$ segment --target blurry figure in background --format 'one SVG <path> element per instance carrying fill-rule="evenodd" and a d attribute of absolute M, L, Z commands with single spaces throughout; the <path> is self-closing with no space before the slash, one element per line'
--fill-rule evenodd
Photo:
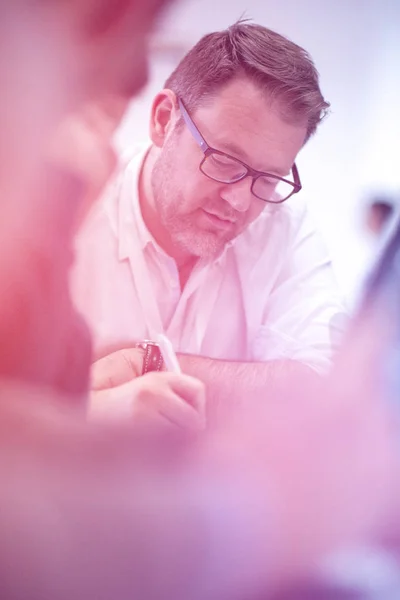
<path fill-rule="evenodd" d="M 89 383 L 89 370 L 92 359 L 90 334 L 71 303 L 68 285 L 68 274 L 73 261 L 73 237 L 90 205 L 97 197 L 115 167 L 116 161 L 111 145 L 112 135 L 132 95 L 141 89 L 147 78 L 147 34 L 163 2 L 159 0 L 146 2 L 122 0 L 94 2 L 88 0 L 84 2 L 38 2 L 33 13 L 28 2 L 21 1 L 2 7 L 1 19 L 3 52 L 0 58 L 0 71 L 2 95 L 0 107 L 0 186 L 2 222 L 0 266 L 0 375 L 48 387 L 67 395 L 70 403 L 85 404 Z M 157 396 L 164 394 L 174 399 L 181 411 L 192 412 L 194 422 L 198 413 L 181 400 L 178 385 L 166 374 L 156 380 L 144 380 L 136 387 L 136 394 L 140 395 L 152 388 Z M 187 378 L 182 378 L 182 388 L 195 405 L 200 386 Z"/>
<path fill-rule="evenodd" d="M 183 371 L 198 377 L 206 383 L 211 406 L 224 401 L 233 406 L 247 394 L 268 396 L 276 379 L 284 379 L 294 373 L 325 372 L 333 352 L 329 325 L 334 315 L 343 311 L 327 252 L 309 220 L 305 206 L 297 194 L 301 189 L 300 176 L 295 162 L 298 152 L 315 132 L 328 107 L 320 91 L 317 71 L 307 52 L 284 37 L 260 25 L 239 22 L 226 30 L 205 35 L 184 57 L 152 104 L 150 122 L 151 147 L 143 147 L 120 174 L 88 221 L 79 239 L 73 286 L 76 303 L 93 329 L 97 359 L 119 349 L 128 349 L 99 362 L 96 367 L 95 388 L 123 381 L 122 369 L 128 379 L 144 372 L 143 340 L 155 340 L 157 333 L 165 332 L 178 352 Z"/>
<path fill-rule="evenodd" d="M 400 213 L 396 210 L 379 251 L 364 288 L 364 292 L 357 315 L 352 323 L 332 376 L 324 385 L 330 392 L 334 402 L 348 401 L 355 406 L 359 402 L 358 417 L 362 419 L 362 413 L 371 409 L 372 405 L 379 409 L 379 405 L 389 412 L 387 436 L 393 432 L 398 438 L 400 419 L 399 407 L 400 403 Z M 357 600 L 395 600 L 400 597 L 400 533 L 398 504 L 398 480 L 393 487 L 394 512 L 388 511 L 386 523 L 375 539 L 375 545 L 350 548 L 326 561 L 323 571 L 314 573 L 313 584 L 293 587 L 293 591 L 275 596 L 273 600 L 346 598 Z M 365 451 L 372 463 L 373 457 L 369 450 Z M 388 214 L 386 197 L 384 213 Z M 397 203 L 388 202 L 395 208 Z M 394 452 L 399 450 L 397 442 Z"/>
<path fill-rule="evenodd" d="M 161 574 L 164 553 L 143 553 L 143 537 L 137 534 L 154 492 L 139 494 L 141 476 L 150 485 L 153 475 L 157 478 L 157 496 L 161 506 L 168 491 L 161 473 L 160 454 L 147 471 L 145 445 L 138 444 L 144 453 L 130 451 L 131 431 L 91 429 L 79 413 L 64 411 L 60 405 L 86 401 L 92 345 L 85 326 L 73 309 L 68 292 L 68 273 L 73 260 L 72 239 L 89 203 L 95 198 L 116 164 L 110 145 L 112 131 L 130 98 L 145 83 L 147 68 L 147 36 L 165 0 L 105 0 L 39 1 L 17 0 L 0 5 L 0 36 L 2 47 L 0 59 L 0 203 L 1 217 L 0 254 L 0 517 L 1 523 L 0 598 L 26 597 L 32 599 L 126 597 L 141 591 L 143 575 L 153 559 L 161 579 L 148 575 L 145 580 L 163 588 L 158 595 L 171 597 L 166 575 Z M 161 373 L 153 389 L 174 395 L 174 384 L 193 403 L 202 404 L 203 388 L 196 380 Z M 164 512 L 155 510 L 153 525 L 162 544 L 160 517 L 173 532 L 178 524 L 174 507 L 167 500 Z M 133 471 L 135 457 L 140 458 L 138 478 L 128 484 L 125 476 Z M 183 539 L 174 533 L 168 543 L 168 552 Z M 132 557 L 141 554 L 146 557 L 147 566 Z M 124 544 L 128 526 L 132 529 L 128 544 Z M 104 108 L 111 111 L 110 121 L 103 115 Z M 150 588 L 145 586 L 145 597 L 152 597 Z M 155 541 L 155 534 L 144 537 Z"/>
<path fill-rule="evenodd" d="M 387 196 L 378 196 L 373 198 L 372 198 L 367 209 L 367 213 L 366 218 L 367 226 L 370 232 L 379 237 L 385 227 L 394 213 L 396 204 L 393 199 Z"/>
<path fill-rule="evenodd" d="M 359 261 L 358 277 L 353 285 L 352 302 L 353 307 L 352 312 L 354 313 L 361 303 L 363 303 L 365 291 L 368 286 L 369 278 L 386 245 L 387 239 L 391 234 L 399 213 L 399 202 L 396 194 L 383 188 L 381 191 L 367 192 L 362 200 L 362 207 L 360 211 L 362 233 L 363 235 L 360 241 L 364 256 Z"/>
<path fill-rule="evenodd" d="M 86 393 L 88 385 L 88 369 L 91 358 L 91 345 L 86 328 L 76 315 L 69 298 L 66 276 L 73 260 L 72 239 L 86 194 L 87 180 L 56 157 L 52 160 L 52 139 L 63 118 L 81 108 L 84 103 L 101 100 L 105 95 L 122 96 L 127 102 L 131 94 L 141 87 L 146 77 L 146 36 L 160 2 L 152 0 L 144 6 L 139 2 L 52 2 L 36 2 L 34 12 L 29 2 L 19 0 L 1 7 L 1 31 L 3 52 L 0 61 L 0 70 L 2 94 L 0 116 L 0 185 L 2 220 L 0 263 L 0 373 L 5 376 L 45 385 L 67 392 L 78 399 Z M 84 137 L 78 136 L 74 147 L 86 142 Z"/>

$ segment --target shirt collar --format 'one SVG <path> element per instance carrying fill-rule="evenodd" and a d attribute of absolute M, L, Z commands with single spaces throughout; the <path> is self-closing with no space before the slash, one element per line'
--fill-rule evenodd
<path fill-rule="evenodd" d="M 131 236 L 136 234 L 138 246 L 142 252 L 150 245 L 158 252 L 165 254 L 147 228 L 142 215 L 139 200 L 139 177 L 147 154 L 151 146 L 147 145 L 137 149 L 135 154 L 129 161 L 124 170 L 120 192 L 121 196 L 119 206 L 119 224 L 118 228 L 119 234 L 119 258 L 122 260 L 128 257 L 128 253 L 127 236 Z M 241 241 L 252 235 L 253 230 L 259 228 L 261 222 L 270 217 L 272 213 L 276 212 L 276 206 L 271 205 L 267 205 L 259 216 L 238 236 L 226 244 L 219 254 L 208 264 L 222 264 L 229 249 L 242 245 Z M 131 231 L 134 228 L 136 232 Z"/>
<path fill-rule="evenodd" d="M 157 244 L 146 226 L 142 215 L 139 198 L 139 181 L 144 162 L 150 148 L 147 146 L 144 150 L 142 150 L 136 158 L 132 160 L 131 167 L 132 178 L 131 180 L 132 192 L 131 197 L 132 201 L 131 206 L 136 224 L 139 244 L 143 251 L 148 244 Z"/>
<path fill-rule="evenodd" d="M 127 240 L 129 236 L 134 235 L 139 249 L 142 251 L 150 244 L 159 249 L 158 245 L 146 226 L 141 211 L 139 199 L 139 179 L 145 158 L 150 148 L 147 144 L 146 147 L 141 147 L 123 168 L 122 182 L 119 191 L 120 196 L 119 201 L 118 235 L 119 239 L 119 257 L 121 261 L 127 258 L 129 253 Z"/>

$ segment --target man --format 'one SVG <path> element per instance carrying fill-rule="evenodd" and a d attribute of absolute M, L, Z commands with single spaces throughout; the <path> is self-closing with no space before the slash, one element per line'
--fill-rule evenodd
<path fill-rule="evenodd" d="M 312 226 L 300 197 L 301 181 L 295 161 L 299 151 L 316 130 L 328 107 L 319 89 L 317 72 L 308 54 L 293 43 L 262 26 L 240 22 L 224 31 L 206 35 L 183 59 L 154 100 L 150 120 L 151 145 L 136 153 L 89 220 L 78 242 L 78 263 L 73 282 L 75 301 L 94 331 L 97 358 L 147 339 L 154 341 L 158 333 L 165 332 L 178 353 L 183 371 L 195 375 L 207 383 L 209 402 L 227 400 L 231 403 L 247 394 L 265 393 L 276 379 L 294 372 L 325 371 L 332 355 L 330 321 L 341 308 L 327 253 Z M 101 363 L 96 371 L 106 370 L 102 385 L 122 380 L 118 372 L 129 360 L 134 366 L 131 375 L 142 372 L 143 350 L 134 348 Z"/>

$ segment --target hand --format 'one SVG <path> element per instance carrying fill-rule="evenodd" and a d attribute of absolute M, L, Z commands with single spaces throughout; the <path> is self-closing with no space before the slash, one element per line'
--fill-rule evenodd
<path fill-rule="evenodd" d="M 99 359 L 93 363 L 91 373 L 91 387 L 92 391 L 106 390 L 118 386 L 142 375 L 144 354 L 143 350 L 139 348 L 129 348 L 116 351 L 104 357 Z"/>
<path fill-rule="evenodd" d="M 135 424 L 147 426 L 159 426 L 163 427 L 172 425 L 191 430 L 201 430 L 205 428 L 205 387 L 200 381 L 190 376 L 167 372 L 152 372 L 123 384 L 106 389 L 100 389 L 91 393 L 90 410 L 91 416 L 98 417 L 130 417 Z"/>

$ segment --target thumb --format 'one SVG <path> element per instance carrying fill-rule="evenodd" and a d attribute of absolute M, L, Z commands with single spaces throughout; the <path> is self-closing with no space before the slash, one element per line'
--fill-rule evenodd
<path fill-rule="evenodd" d="M 141 351 L 135 348 L 130 348 L 116 351 L 98 360 L 92 365 L 91 376 L 91 389 L 95 391 L 112 388 L 127 382 L 141 375 L 142 373 L 143 359 Z"/>

